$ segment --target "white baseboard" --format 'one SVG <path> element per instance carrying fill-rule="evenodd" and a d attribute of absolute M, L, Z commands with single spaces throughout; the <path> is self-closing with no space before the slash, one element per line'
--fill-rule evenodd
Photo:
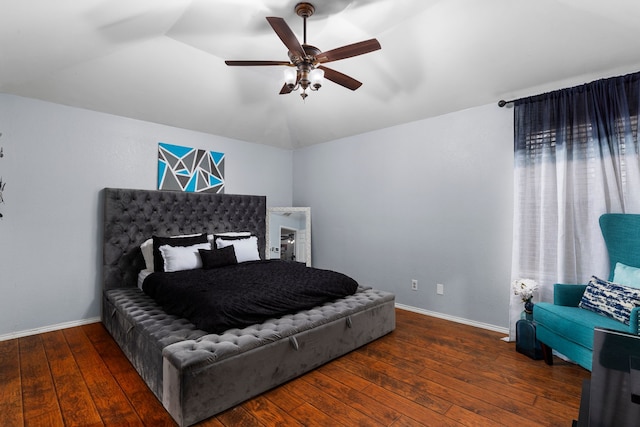
<path fill-rule="evenodd" d="M 501 327 L 494 325 L 453 316 L 409 306 L 402 304 L 396 303 L 395 306 L 400 309 L 414 312 L 416 313 L 434 317 L 459 323 L 484 329 L 506 334 L 509 335 L 509 328 Z"/>
<path fill-rule="evenodd" d="M 485 323 L 448 315 L 402 304 L 396 303 L 395 307 L 399 309 L 410 311 L 420 314 L 438 318 L 484 329 L 506 334 L 509 335 L 509 329 Z M 47 332 L 99 322 L 102 320 L 99 317 L 80 320 L 62 323 L 23 331 L 0 335 L 0 341 L 8 340 Z"/>
<path fill-rule="evenodd" d="M 8 340 L 43 333 L 89 324 L 99 322 L 101 321 L 100 317 L 95 317 L 76 321 L 66 322 L 58 324 L 28 330 L 20 331 L 3 335 L 0 335 L 0 341 Z"/>

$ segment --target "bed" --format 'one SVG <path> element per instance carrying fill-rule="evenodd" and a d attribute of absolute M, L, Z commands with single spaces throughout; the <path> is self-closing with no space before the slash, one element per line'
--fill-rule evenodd
<path fill-rule="evenodd" d="M 359 286 L 355 293 L 311 308 L 268 319 L 261 323 L 211 333 L 197 327 L 187 319 L 167 312 L 140 288 L 140 272 L 146 268 L 140 245 L 152 235 L 167 236 L 244 231 L 257 238 L 259 257 L 264 260 L 265 242 L 266 197 L 262 196 L 172 192 L 145 190 L 105 188 L 101 198 L 104 210 L 102 322 L 146 383 L 177 423 L 182 426 L 192 425 L 298 376 L 392 331 L 395 327 L 394 294 Z"/>

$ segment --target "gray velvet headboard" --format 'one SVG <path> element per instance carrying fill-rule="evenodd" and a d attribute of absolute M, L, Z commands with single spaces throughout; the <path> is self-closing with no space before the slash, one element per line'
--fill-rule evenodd
<path fill-rule="evenodd" d="M 103 259 L 103 281 L 104 289 L 137 286 L 137 277 L 140 270 L 144 269 L 144 261 L 139 245 L 154 235 L 165 236 L 206 232 L 210 234 L 217 232 L 232 231 L 250 231 L 258 237 L 258 246 L 261 259 L 265 258 L 266 210 L 266 196 L 261 196 L 146 190 L 105 188 L 103 192 L 104 202 Z"/>

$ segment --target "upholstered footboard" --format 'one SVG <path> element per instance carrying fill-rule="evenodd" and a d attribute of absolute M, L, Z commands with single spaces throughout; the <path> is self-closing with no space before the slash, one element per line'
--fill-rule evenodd
<path fill-rule="evenodd" d="M 159 400 L 162 400 L 162 389 L 163 385 L 162 374 L 162 350 L 168 345 L 185 340 L 195 339 L 207 335 L 206 331 L 199 330 L 191 323 L 185 319 L 165 313 L 161 307 L 150 297 L 137 288 L 118 288 L 105 291 L 103 297 L 102 322 L 141 376 Z"/>
<path fill-rule="evenodd" d="M 394 294 L 370 289 L 361 289 L 356 294 L 313 309 L 275 319 L 243 329 L 231 329 L 221 335 L 205 333 L 183 319 L 164 314 L 158 305 L 137 288 L 106 290 L 104 299 L 103 322 L 142 377 L 175 420 L 183 427 L 198 422 L 298 376 L 392 331 L 395 327 Z"/>

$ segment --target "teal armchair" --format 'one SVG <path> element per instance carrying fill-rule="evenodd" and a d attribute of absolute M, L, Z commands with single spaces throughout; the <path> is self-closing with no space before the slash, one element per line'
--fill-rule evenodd
<path fill-rule="evenodd" d="M 552 365 L 552 350 L 555 350 L 587 369 L 591 371 L 593 348 L 594 328 L 599 327 L 638 334 L 638 319 L 640 308 L 632 309 L 629 325 L 591 311 L 577 307 L 588 285 L 566 284 L 554 284 L 554 303 L 540 302 L 534 306 L 533 319 L 536 326 L 536 337 L 541 342 L 545 363 Z M 609 256 L 610 268 L 609 281 L 613 279 L 615 265 L 619 262 L 629 266 L 640 268 L 640 214 L 603 214 L 599 221 Z"/>

